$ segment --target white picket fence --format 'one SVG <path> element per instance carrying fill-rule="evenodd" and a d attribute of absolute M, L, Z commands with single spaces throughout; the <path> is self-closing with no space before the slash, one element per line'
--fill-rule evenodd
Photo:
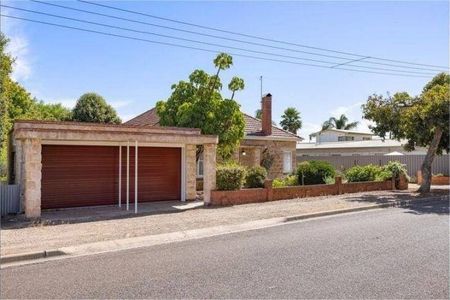
<path fill-rule="evenodd" d="M 2 217 L 8 214 L 17 213 L 21 212 L 20 201 L 20 189 L 19 185 L 0 184 L 0 212 Z"/>
<path fill-rule="evenodd" d="M 362 156 L 299 156 L 297 158 L 297 162 L 312 160 L 316 160 L 329 161 L 337 170 L 345 170 L 355 165 L 366 165 L 368 164 L 383 165 L 390 161 L 399 161 L 404 164 L 406 164 L 409 176 L 416 176 L 417 171 L 420 170 L 425 155 L 410 155 L 396 156 L 374 155 L 370 156 L 366 155 Z M 436 174 L 440 173 L 445 174 L 449 174 L 449 155 L 442 155 L 440 156 L 436 156 L 432 165 L 432 172 Z"/>

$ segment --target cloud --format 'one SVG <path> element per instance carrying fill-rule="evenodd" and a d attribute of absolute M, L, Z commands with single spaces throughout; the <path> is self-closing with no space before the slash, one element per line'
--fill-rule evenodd
<path fill-rule="evenodd" d="M 361 112 L 360 108 L 363 103 L 364 105 L 364 102 L 359 102 L 346 106 L 340 106 L 336 108 L 331 111 L 330 112 L 333 117 L 338 117 L 342 115 L 343 114 L 347 115 L 347 117 L 351 115 L 355 114 L 356 110 L 360 113 Z"/>
<path fill-rule="evenodd" d="M 13 67 L 13 71 L 11 75 L 12 79 L 16 81 L 25 81 L 31 76 L 32 72 L 30 53 L 30 48 L 29 44 L 28 39 L 23 31 L 23 26 L 21 22 L 17 20 L 2 18 L 1 23 L 2 30 L 9 39 L 9 43 L 5 51 L 10 54 L 15 60 Z M 4 13 L 8 13 L 8 9 L 2 8 Z"/>
<path fill-rule="evenodd" d="M 303 122 L 303 125 L 300 131 L 300 136 L 304 138 L 304 142 L 310 142 L 309 137 L 310 134 L 318 131 L 321 129 L 321 125 L 319 124 L 308 122 Z"/>

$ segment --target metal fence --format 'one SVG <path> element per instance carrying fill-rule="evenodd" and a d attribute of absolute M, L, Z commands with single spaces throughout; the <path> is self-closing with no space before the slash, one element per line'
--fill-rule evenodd
<path fill-rule="evenodd" d="M 0 184 L 0 210 L 1 216 L 5 216 L 5 215 L 13 213 L 17 213 L 21 211 L 20 202 L 20 190 L 19 185 L 14 185 Z"/>
<path fill-rule="evenodd" d="M 297 162 L 312 160 L 321 160 L 330 162 L 337 170 L 345 170 L 355 165 L 366 165 L 368 164 L 383 165 L 390 161 L 399 161 L 407 166 L 408 174 L 410 176 L 416 176 L 417 171 L 420 170 L 425 155 L 411 155 L 395 156 L 375 155 L 370 156 L 297 156 Z M 445 174 L 449 174 L 449 155 L 443 155 L 441 156 L 436 156 L 432 165 L 432 172 L 436 174 L 440 173 Z"/>

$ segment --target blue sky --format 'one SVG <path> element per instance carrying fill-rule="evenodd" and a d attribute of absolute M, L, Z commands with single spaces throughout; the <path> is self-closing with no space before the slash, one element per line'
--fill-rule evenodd
<path fill-rule="evenodd" d="M 449 44 L 449 2 L 367 2 L 363 1 L 345 2 L 150 2 L 128 1 L 124 2 L 109 2 L 110 5 L 218 28 L 303 44 L 385 58 L 436 65 L 448 66 Z M 71 107 L 82 93 L 93 91 L 99 93 L 116 108 L 121 117 L 126 120 L 154 106 L 155 102 L 169 97 L 171 84 L 186 78 L 196 67 L 214 73 L 212 61 L 214 54 L 97 35 L 2 18 L 2 29 L 11 39 L 10 51 L 17 59 L 13 76 L 36 97 L 47 102 L 59 102 Z M 260 74 L 264 78 L 263 91 L 273 93 L 273 118 L 278 122 L 284 108 L 294 106 L 301 112 L 303 123 L 300 135 L 305 137 L 319 128 L 321 123 L 332 115 L 347 114 L 352 121 L 360 121 L 360 130 L 367 130 L 367 122 L 361 119 L 360 105 L 373 93 L 406 91 L 416 95 L 430 78 L 415 78 L 351 72 L 234 57 L 234 66 L 222 73 L 224 83 L 234 75 L 245 79 L 246 88 L 236 96 L 244 112 L 251 114 L 260 106 Z M 175 32 L 122 21 L 117 21 L 24 1 L 1 1 L 8 5 L 120 26 L 258 50 L 319 59 L 323 58 L 236 43 Z M 105 9 L 74 1 L 62 1 L 63 5 L 132 18 L 137 20 L 215 34 L 219 33 Z M 130 35 L 126 32 L 98 27 L 2 8 L 2 13 L 57 23 Z M 132 35 L 144 38 L 172 42 L 166 39 L 137 34 Z M 232 50 L 203 46 L 224 51 Z M 224 89 L 224 95 L 229 96 L 229 92 Z"/>

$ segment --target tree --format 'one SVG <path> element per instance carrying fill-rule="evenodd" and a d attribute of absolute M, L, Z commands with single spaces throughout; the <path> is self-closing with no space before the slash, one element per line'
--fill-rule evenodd
<path fill-rule="evenodd" d="M 64 107 L 60 104 L 47 104 L 37 101 L 31 94 L 27 92 L 25 88 L 18 83 L 12 80 L 11 73 L 13 69 L 14 58 L 5 51 L 9 41 L 1 32 L 0 35 L 0 124 L 0 178 L 4 178 L 6 174 L 6 162 L 8 147 L 8 134 L 12 129 L 14 121 L 18 119 L 39 120 L 66 120 L 70 119 L 70 110 Z"/>
<path fill-rule="evenodd" d="M 116 124 L 122 123 L 116 112 L 101 96 L 95 93 L 84 93 L 78 100 L 75 106 L 72 111 L 72 120 L 82 122 L 107 123 L 111 123 Z"/>
<path fill-rule="evenodd" d="M 232 94 L 230 99 L 223 98 L 221 91 L 222 86 L 219 75 L 221 70 L 229 69 L 232 64 L 232 57 L 225 53 L 221 53 L 213 60 L 217 70 L 215 75 L 211 75 L 202 70 L 196 70 L 191 73 L 187 81 L 180 81 L 172 86 L 172 95 L 165 101 L 158 101 L 156 105 L 157 113 L 160 118 L 160 125 L 180 127 L 199 128 L 203 134 L 213 134 L 218 135 L 219 139 L 218 152 L 222 159 L 228 159 L 236 148 L 244 135 L 245 121 L 239 105 L 233 98 L 235 92 L 244 88 L 244 82 L 241 78 L 234 77 L 228 86 Z M 197 155 L 201 153 L 202 149 L 200 146 Z"/>
<path fill-rule="evenodd" d="M 300 114 L 295 108 L 291 107 L 288 107 L 284 112 L 284 113 L 281 118 L 282 118 L 280 124 L 284 130 L 286 130 L 294 134 L 297 134 L 297 131 L 302 127 L 302 123 L 301 119 Z"/>
<path fill-rule="evenodd" d="M 419 189 L 420 192 L 429 192 L 430 188 L 432 172 L 431 168 L 433 160 L 436 155 L 440 155 L 444 151 L 449 152 L 449 133 L 450 99 L 449 91 L 450 79 L 450 75 L 444 73 L 440 73 L 433 78 L 430 82 L 425 85 L 422 92 L 419 96 L 412 97 L 406 92 L 397 93 L 392 96 L 385 98 L 383 96 L 374 94 L 368 98 L 367 103 L 362 106 L 364 116 L 366 119 L 374 121 L 376 125 L 370 128 L 383 139 L 389 133 L 393 138 L 398 140 L 405 139 L 408 141 L 405 147 L 408 150 L 413 150 L 417 147 L 428 147 L 427 152 L 421 167 L 424 180 Z"/>
<path fill-rule="evenodd" d="M 356 128 L 358 124 L 358 122 L 354 122 L 348 123 L 348 118 L 343 114 L 338 118 L 332 117 L 330 118 L 322 124 L 322 130 L 324 130 L 332 128 L 346 130 L 350 130 Z"/>
<path fill-rule="evenodd" d="M 262 110 L 261 109 L 257 109 L 255 112 L 255 117 L 259 119 L 262 119 Z"/>

